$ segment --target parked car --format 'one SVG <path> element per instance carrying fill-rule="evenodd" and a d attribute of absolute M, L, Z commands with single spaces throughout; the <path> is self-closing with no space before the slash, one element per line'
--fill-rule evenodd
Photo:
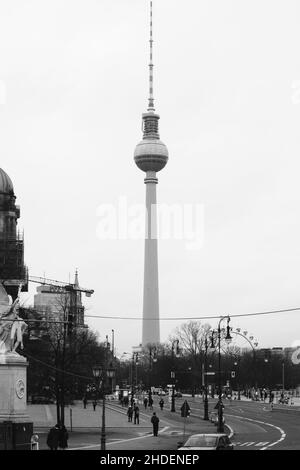
<path fill-rule="evenodd" d="M 196 434 L 189 437 L 187 441 L 183 444 L 182 442 L 178 443 L 178 450 L 234 450 L 234 447 L 228 436 L 225 434 Z"/>
<path fill-rule="evenodd" d="M 176 392 L 175 393 L 175 397 L 180 398 L 182 397 L 182 393 L 178 391 Z"/>
<path fill-rule="evenodd" d="M 53 399 L 46 396 L 42 396 L 34 395 L 31 398 L 31 403 L 34 404 L 51 404 L 55 403 Z"/>
<path fill-rule="evenodd" d="M 109 395 L 106 395 L 106 400 L 110 401 L 115 400 L 115 395 L 111 394 L 107 394 Z"/>
<path fill-rule="evenodd" d="M 160 387 L 155 387 L 157 388 L 153 388 L 152 391 L 153 395 L 164 395 L 162 396 L 166 395 L 165 391 Z"/>

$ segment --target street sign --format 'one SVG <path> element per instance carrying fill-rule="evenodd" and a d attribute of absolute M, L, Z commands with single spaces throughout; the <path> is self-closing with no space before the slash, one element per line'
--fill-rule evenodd
<path fill-rule="evenodd" d="M 215 375 L 215 372 L 206 372 L 205 375 Z"/>
<path fill-rule="evenodd" d="M 234 378 L 235 378 L 235 371 L 232 371 L 231 373 L 231 377 Z"/>
<path fill-rule="evenodd" d="M 189 414 L 190 408 L 188 403 L 186 399 L 181 407 L 181 417 L 187 418 L 185 417 L 189 416 Z"/>

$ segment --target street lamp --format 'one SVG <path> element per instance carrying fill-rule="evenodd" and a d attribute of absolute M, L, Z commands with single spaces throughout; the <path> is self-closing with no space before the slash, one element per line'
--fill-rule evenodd
<path fill-rule="evenodd" d="M 139 358 L 139 353 L 137 352 L 133 352 L 132 357 L 131 377 L 132 382 L 131 385 L 131 406 L 133 406 L 134 399 L 135 389 L 137 386 L 137 366 Z M 135 365 L 135 387 L 134 384 L 134 363 Z"/>
<path fill-rule="evenodd" d="M 106 437 L 105 432 L 105 393 L 104 388 L 105 374 L 105 370 L 102 366 L 96 365 L 93 368 L 93 374 L 96 380 L 97 387 L 98 391 L 99 389 L 100 378 L 102 378 L 103 401 L 102 412 L 102 419 L 101 438 L 101 450 L 105 450 Z"/>
<path fill-rule="evenodd" d="M 236 378 L 236 382 L 238 390 L 238 400 L 240 400 L 240 379 L 239 375 L 240 369 L 239 365 L 240 361 L 240 356 L 237 356 L 234 362 L 234 366 L 236 367 L 236 373 L 237 377 Z"/>
<path fill-rule="evenodd" d="M 101 383 L 102 393 L 102 417 L 101 440 L 101 450 L 106 450 L 106 439 L 105 418 L 105 398 L 106 400 L 105 392 L 106 382 L 107 378 L 113 378 L 115 375 L 115 370 L 111 368 L 107 368 L 107 353 L 109 346 L 107 342 L 105 350 L 104 365 L 95 365 L 93 368 L 93 375 L 99 388 L 100 379 L 102 379 Z"/>
<path fill-rule="evenodd" d="M 204 403 L 204 420 L 209 420 L 208 409 L 207 383 L 207 362 L 208 342 L 207 337 L 206 335 L 204 345 L 205 349 L 204 366 L 204 390 L 205 394 Z"/>
<path fill-rule="evenodd" d="M 151 398 L 152 392 L 151 390 L 153 378 L 153 364 L 157 362 L 157 349 L 154 345 L 154 347 L 150 346 L 149 349 L 149 364 L 150 368 L 149 381 L 149 399 Z"/>
<path fill-rule="evenodd" d="M 205 392 L 204 399 L 204 420 L 209 420 L 208 409 L 208 386 L 207 382 L 208 368 L 208 364 L 207 360 L 208 350 L 213 351 L 215 350 L 214 341 L 215 330 L 209 330 L 206 334 L 204 342 L 204 394 Z M 209 367 L 212 367 L 211 363 Z M 210 340 L 210 345 L 209 343 Z"/>
<path fill-rule="evenodd" d="M 174 369 L 175 369 L 174 359 L 174 355 L 175 343 L 176 345 L 176 350 L 175 355 L 177 359 L 179 356 L 179 339 L 172 341 L 172 369 L 171 373 L 172 385 L 172 395 L 171 408 L 171 412 L 175 412 L 175 382 L 176 384 L 175 377 L 175 373 Z"/>
<path fill-rule="evenodd" d="M 229 316 L 225 316 L 220 318 L 220 320 L 218 324 L 218 352 L 219 356 L 218 365 L 218 385 L 219 391 L 218 389 L 219 394 L 218 407 L 218 429 L 217 429 L 219 433 L 224 433 L 223 418 L 223 411 L 222 396 L 221 373 L 221 322 L 226 319 L 227 319 L 226 335 L 224 339 L 227 343 L 231 343 L 232 338 L 230 334 L 230 328 L 229 324 L 230 322 L 230 318 Z"/>
<path fill-rule="evenodd" d="M 285 388 L 285 363 L 283 359 L 282 362 L 282 392 L 284 398 Z"/>

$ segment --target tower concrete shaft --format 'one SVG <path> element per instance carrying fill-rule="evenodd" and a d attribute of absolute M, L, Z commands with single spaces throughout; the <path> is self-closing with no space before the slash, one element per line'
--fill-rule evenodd
<path fill-rule="evenodd" d="M 158 182 L 155 171 L 147 171 L 145 180 L 146 188 L 146 222 L 145 245 L 144 274 L 143 310 L 142 346 L 145 346 L 150 343 L 156 343 L 160 342 L 159 307 L 158 263 L 157 228 L 156 186 Z"/>
<path fill-rule="evenodd" d="M 143 312 L 142 345 L 145 346 L 150 343 L 156 343 L 160 342 L 159 308 L 159 297 L 158 278 L 157 225 L 156 186 L 158 182 L 156 177 L 156 173 L 164 168 L 168 161 L 168 150 L 165 144 L 160 140 L 159 129 L 159 122 L 160 116 L 155 112 L 153 90 L 153 33 L 152 10 L 152 0 L 150 2 L 150 53 L 149 76 L 149 95 L 147 112 L 142 115 L 143 123 L 143 139 L 137 144 L 134 154 L 134 160 L 139 169 L 146 173 L 145 183 L 146 185 L 146 223 L 145 246 L 144 275 Z"/>

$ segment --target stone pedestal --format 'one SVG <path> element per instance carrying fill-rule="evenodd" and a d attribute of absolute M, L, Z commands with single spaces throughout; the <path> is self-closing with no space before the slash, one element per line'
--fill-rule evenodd
<path fill-rule="evenodd" d="M 33 425 L 27 412 L 26 368 L 28 364 L 25 358 L 16 353 L 6 353 L 0 355 L 0 427 L 5 427 L 6 431 L 6 442 L 0 443 L 0 448 L 12 448 L 16 450 L 21 449 L 30 449 L 30 441 L 33 431 Z"/>

